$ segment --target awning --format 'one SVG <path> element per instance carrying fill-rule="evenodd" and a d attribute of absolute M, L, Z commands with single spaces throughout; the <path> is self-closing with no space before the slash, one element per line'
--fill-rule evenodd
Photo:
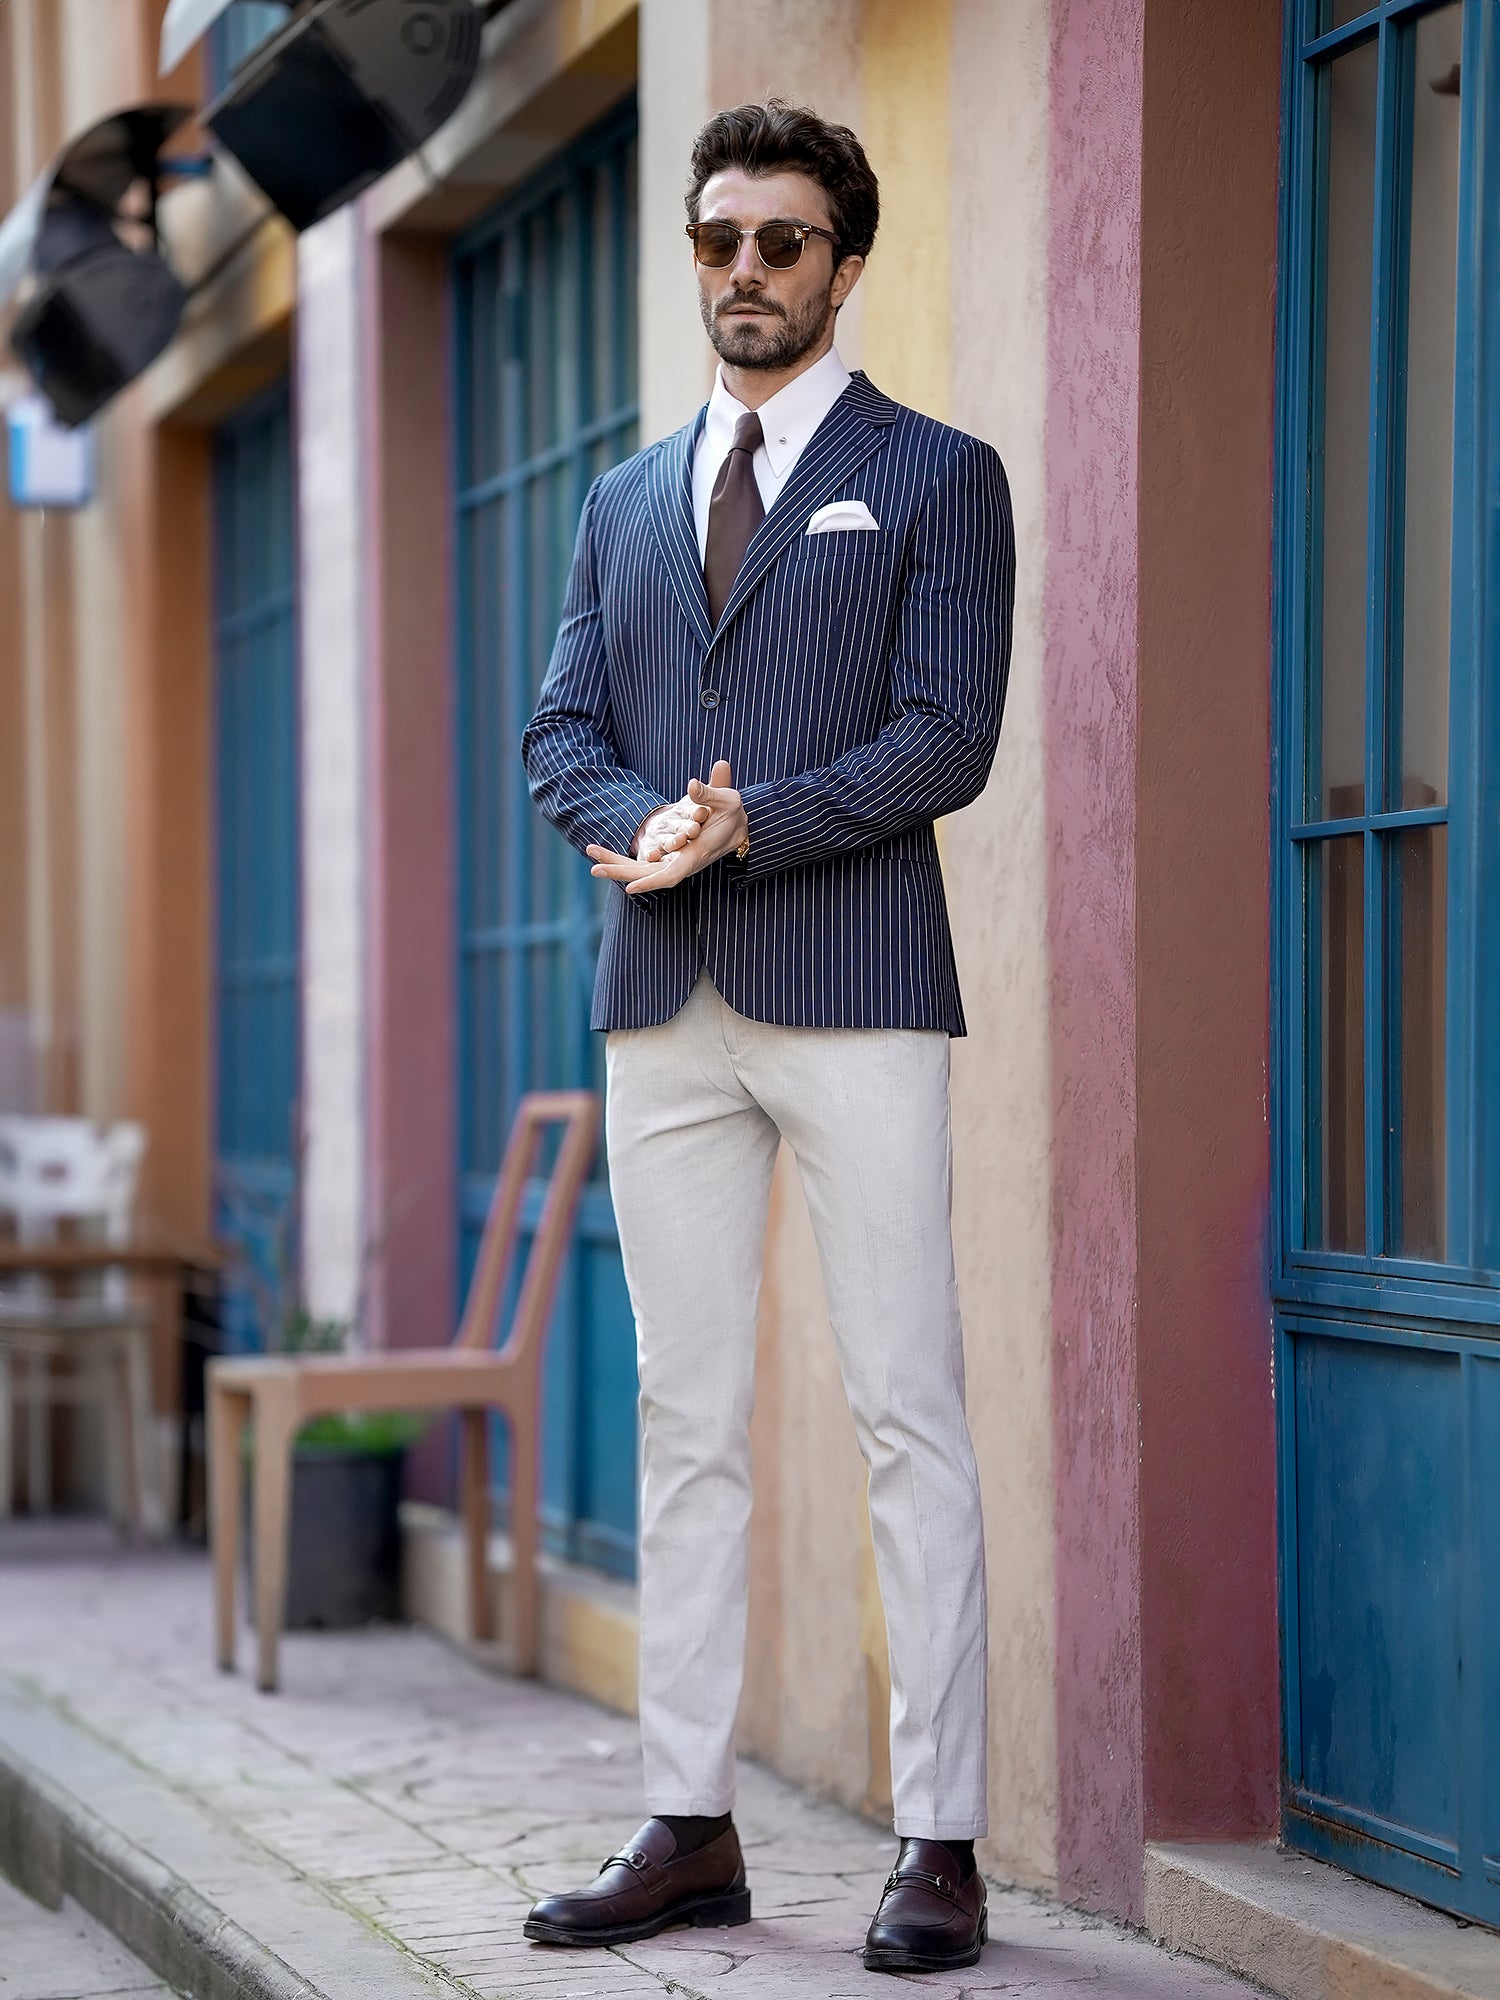
<path fill-rule="evenodd" d="M 166 74 L 178 65 L 193 46 L 206 35 L 217 19 L 227 11 L 234 0 L 170 0 L 163 21 L 159 47 L 159 74 Z"/>
<path fill-rule="evenodd" d="M 50 261 L 46 240 L 50 204 L 54 214 L 65 207 L 70 194 L 111 215 L 134 182 L 155 179 L 159 152 L 171 136 L 192 114 L 187 106 L 158 104 L 137 107 L 114 114 L 81 133 L 66 146 L 0 224 L 0 311 L 9 303 L 29 269 Z"/>
<path fill-rule="evenodd" d="M 159 46 L 159 75 L 166 75 L 178 65 L 194 45 L 205 36 L 217 20 L 234 4 L 234 0 L 170 0 L 164 16 Z M 475 0 L 483 17 L 486 21 L 502 10 L 509 0 Z"/>

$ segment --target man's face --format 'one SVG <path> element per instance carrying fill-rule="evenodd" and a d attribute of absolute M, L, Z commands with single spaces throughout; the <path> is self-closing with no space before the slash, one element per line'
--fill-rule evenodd
<path fill-rule="evenodd" d="M 720 359 L 742 369 L 782 370 L 792 366 L 826 335 L 835 309 L 844 302 L 862 269 L 862 259 L 847 257 L 835 266 L 835 247 L 823 237 L 807 238 L 799 262 L 785 271 L 767 269 L 760 260 L 752 233 L 744 235 L 734 264 L 721 269 L 695 265 L 703 323 Z M 791 171 L 755 177 L 735 168 L 710 177 L 700 196 L 697 220 L 730 222 L 748 233 L 771 221 L 792 221 L 832 230 L 833 221 L 826 194 L 814 179 Z"/>

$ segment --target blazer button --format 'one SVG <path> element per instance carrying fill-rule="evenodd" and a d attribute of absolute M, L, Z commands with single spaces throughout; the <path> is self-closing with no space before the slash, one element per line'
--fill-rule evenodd
<path fill-rule="evenodd" d="M 720 701 L 720 696 L 717 690 L 710 688 L 704 688 L 700 694 L 700 705 L 706 710 L 716 709 Z"/>

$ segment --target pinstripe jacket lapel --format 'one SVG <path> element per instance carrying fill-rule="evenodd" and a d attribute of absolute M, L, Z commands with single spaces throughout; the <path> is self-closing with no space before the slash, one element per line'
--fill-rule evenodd
<path fill-rule="evenodd" d="M 752 595 L 781 551 L 804 529 L 811 509 L 886 442 L 898 412 L 897 406 L 873 386 L 862 372 L 855 372 L 850 384 L 808 443 L 787 482 L 751 540 L 740 571 L 710 645 L 722 639 L 742 605 Z M 689 491 L 689 526 L 691 531 L 691 496 Z"/>
<path fill-rule="evenodd" d="M 682 607 L 705 651 L 711 642 L 713 631 L 699 556 L 693 510 L 692 471 L 695 448 L 706 419 L 706 405 L 693 422 L 667 441 L 667 447 L 646 457 L 648 507 L 653 527 Z"/>

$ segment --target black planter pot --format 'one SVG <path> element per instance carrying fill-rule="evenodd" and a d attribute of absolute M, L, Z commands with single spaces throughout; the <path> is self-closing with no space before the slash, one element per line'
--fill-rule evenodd
<path fill-rule="evenodd" d="M 284 1624 L 287 1629 L 348 1627 L 401 1617 L 399 1510 L 405 1451 L 363 1452 L 302 1447 L 294 1451 L 291 1483 L 287 1586 Z M 243 1518 L 246 1524 L 245 1553 L 252 1584 L 247 1597 L 254 1622 L 253 1503 L 248 1468 Z"/>

